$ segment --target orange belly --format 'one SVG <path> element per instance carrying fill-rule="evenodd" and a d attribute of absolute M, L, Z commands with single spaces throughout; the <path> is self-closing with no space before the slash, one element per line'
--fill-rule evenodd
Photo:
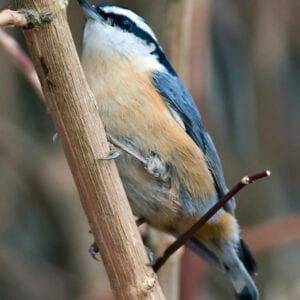
<path fill-rule="evenodd" d="M 84 69 L 95 68 L 94 72 L 87 72 L 87 78 L 98 102 L 99 112 L 106 129 L 109 134 L 121 142 L 128 141 L 129 146 L 146 159 L 154 152 L 158 153 L 162 160 L 171 167 L 172 172 L 169 185 L 164 184 L 151 175 L 140 162 L 124 153 L 116 161 L 122 179 L 134 214 L 144 217 L 152 225 L 162 230 L 169 231 L 173 224 L 181 224 L 176 233 L 178 233 L 186 229 L 196 221 L 212 204 L 212 199 L 216 200 L 216 193 L 213 179 L 201 150 L 173 117 L 164 101 L 153 86 L 147 73 L 138 73 L 126 62 L 119 61 L 119 65 L 113 64 L 106 60 L 98 71 L 96 66 L 87 64 L 93 60 L 83 60 Z M 187 212 L 180 198 L 180 190 L 186 191 L 190 195 L 191 203 L 194 207 L 193 213 Z M 200 233 L 201 237 L 214 231 L 215 226 L 207 224 Z M 99 76 L 95 76 L 98 72 Z"/>

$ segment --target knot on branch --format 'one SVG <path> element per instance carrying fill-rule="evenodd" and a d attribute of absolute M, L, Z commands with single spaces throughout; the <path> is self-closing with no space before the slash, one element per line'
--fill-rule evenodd
<path fill-rule="evenodd" d="M 24 26 L 24 29 L 30 29 L 34 28 L 39 27 L 46 23 L 50 23 L 51 22 L 53 18 L 53 14 L 49 12 L 44 13 L 40 14 L 37 11 L 28 9 L 23 9 L 25 10 L 19 10 L 19 13 L 23 14 L 25 17 L 28 25 Z"/>
<path fill-rule="evenodd" d="M 145 281 L 143 281 L 140 287 L 140 291 L 139 292 L 140 296 L 144 297 L 148 295 L 155 286 L 155 285 L 157 282 L 157 277 L 155 273 L 154 274 L 153 272 L 151 277 L 147 276 Z"/>
<path fill-rule="evenodd" d="M 251 183 L 250 178 L 247 176 L 246 176 L 242 178 L 241 181 L 242 184 L 247 185 Z"/>

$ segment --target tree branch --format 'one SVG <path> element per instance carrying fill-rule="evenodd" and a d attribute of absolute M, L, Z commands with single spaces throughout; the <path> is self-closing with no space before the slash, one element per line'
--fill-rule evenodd
<path fill-rule="evenodd" d="M 235 195 L 243 188 L 247 185 L 257 180 L 271 175 L 270 171 L 263 171 L 265 172 L 258 173 L 250 176 L 246 176 L 242 178 L 238 184 L 237 184 L 225 195 L 210 209 L 200 218 L 200 220 L 184 233 L 172 244 L 166 249 L 163 256 L 157 259 L 157 260 L 153 268 L 156 273 L 161 267 L 168 259 L 171 255 L 187 242 L 215 213 L 221 208 Z"/>
<path fill-rule="evenodd" d="M 44 99 L 39 79 L 37 75 L 34 67 L 30 59 L 24 51 L 20 47 L 16 40 L 9 35 L 3 30 L 0 27 L 0 46 L 8 56 L 14 64 L 21 72 L 35 90 L 42 100 Z M 0 15 L 1 17 L 1 12 Z"/>
<path fill-rule="evenodd" d="M 7 26 L 26 27 L 28 24 L 27 20 L 25 16 L 25 15 L 17 11 L 14 11 L 9 9 L 5 9 L 1 11 L 0 12 L 0 26 Z"/>
<path fill-rule="evenodd" d="M 21 48 L 14 38 L 7 34 L 1 27 L 10 26 L 20 27 L 24 28 L 32 26 L 33 23 L 39 23 L 36 21 L 34 22 L 33 14 L 28 12 L 26 14 L 8 9 L 4 9 L 0 11 L 0 46 L 8 56 L 14 64 L 21 72 L 29 82 L 40 97 L 40 99 L 44 101 L 44 96 L 42 91 L 40 82 L 32 62 L 25 52 Z"/>
<path fill-rule="evenodd" d="M 44 92 L 48 108 L 63 145 L 67 159 L 80 195 L 81 201 L 97 243 L 116 298 L 129 299 L 164 299 L 156 276 L 148 265 L 148 261 L 138 230 L 136 226 L 114 162 L 99 160 L 99 158 L 105 157 L 109 151 L 103 127 L 98 114 L 96 101 L 88 86 L 81 67 L 66 19 L 66 0 L 51 1 L 41 0 L 16 0 L 18 8 L 32 12 L 37 19 L 43 21 L 42 26 L 33 29 L 27 28 L 24 32 L 26 40 Z M 47 18 L 50 14 L 54 18 Z"/>

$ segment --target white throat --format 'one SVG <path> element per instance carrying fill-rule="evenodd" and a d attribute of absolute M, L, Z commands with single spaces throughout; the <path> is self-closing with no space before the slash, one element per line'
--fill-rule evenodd
<path fill-rule="evenodd" d="M 155 54 L 151 54 L 155 49 L 155 43 L 148 44 L 144 41 L 133 34 L 122 30 L 118 27 L 114 27 L 104 23 L 100 23 L 90 19 L 86 22 L 83 39 L 83 55 L 87 55 L 94 58 L 96 62 L 101 59 L 111 58 L 112 57 L 116 58 L 118 57 L 127 59 L 137 63 L 137 71 L 164 71 L 165 69 L 158 61 Z"/>

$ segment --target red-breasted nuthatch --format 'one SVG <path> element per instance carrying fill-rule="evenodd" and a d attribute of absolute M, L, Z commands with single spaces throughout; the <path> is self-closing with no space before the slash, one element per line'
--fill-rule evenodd
<path fill-rule="evenodd" d="M 168 61 L 155 35 L 142 18 L 130 10 L 113 4 L 90 5 L 86 0 L 78 0 L 88 18 L 84 30 L 82 56 L 82 64 L 88 81 L 98 101 L 99 112 L 108 136 L 116 142 L 122 152 L 116 163 L 134 215 L 142 218 L 155 228 L 178 236 L 191 226 L 227 192 L 221 164 L 214 145 L 202 122 L 201 117 L 192 98 Z M 235 202 L 232 198 L 208 223 L 204 225 L 186 245 L 224 272 L 231 283 L 238 299 L 251 300 L 258 299 L 259 295 L 251 276 L 255 271 L 255 263 L 249 251 L 240 238 L 238 225 L 234 216 Z"/>

